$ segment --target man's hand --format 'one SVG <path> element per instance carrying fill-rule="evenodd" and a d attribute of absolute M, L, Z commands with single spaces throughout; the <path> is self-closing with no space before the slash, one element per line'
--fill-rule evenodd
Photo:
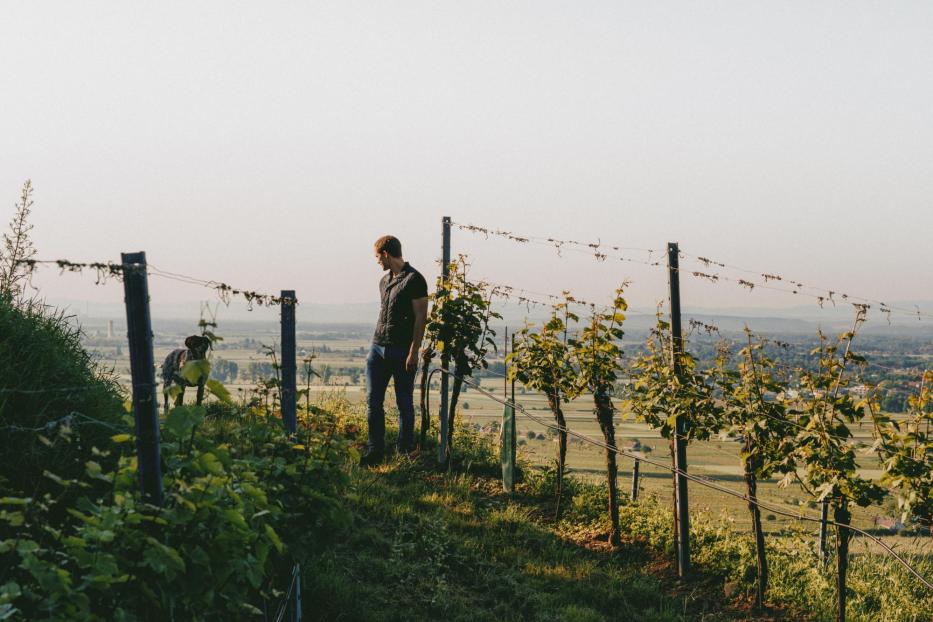
<path fill-rule="evenodd" d="M 409 373 L 414 373 L 417 368 L 419 353 L 424 335 L 428 308 L 428 297 L 423 297 L 412 301 L 413 312 L 414 316 L 414 328 L 413 338 L 406 363 L 406 368 Z"/>
<path fill-rule="evenodd" d="M 405 365 L 406 369 L 409 373 L 413 373 L 416 371 L 418 364 L 418 357 L 417 350 L 411 349 L 407 357 Z"/>

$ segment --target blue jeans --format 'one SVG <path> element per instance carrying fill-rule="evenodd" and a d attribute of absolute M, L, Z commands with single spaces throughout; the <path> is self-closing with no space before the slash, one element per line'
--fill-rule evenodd
<path fill-rule="evenodd" d="M 410 372 L 404 367 L 410 349 L 396 346 L 385 346 L 373 344 L 367 359 L 366 371 L 368 416 L 368 450 L 382 453 L 385 449 L 385 419 L 384 400 L 390 378 L 393 379 L 399 416 L 399 429 L 398 448 L 400 452 L 410 451 L 413 447 L 414 410 L 413 397 L 415 371 Z"/>

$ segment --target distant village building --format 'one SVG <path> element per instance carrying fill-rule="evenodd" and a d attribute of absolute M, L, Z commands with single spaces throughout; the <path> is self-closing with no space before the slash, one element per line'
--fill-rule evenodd
<path fill-rule="evenodd" d="M 905 525 L 898 519 L 894 517 L 875 517 L 874 522 L 876 527 L 896 532 L 904 529 Z"/>

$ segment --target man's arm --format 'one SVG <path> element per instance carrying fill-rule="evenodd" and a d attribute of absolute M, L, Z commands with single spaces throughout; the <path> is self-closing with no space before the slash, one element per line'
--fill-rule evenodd
<path fill-rule="evenodd" d="M 412 304 L 414 316 L 414 327 L 413 338 L 406 362 L 406 367 L 409 372 L 413 372 L 417 367 L 419 354 L 425 331 L 428 308 L 428 297 L 424 297 L 411 300 Z"/>

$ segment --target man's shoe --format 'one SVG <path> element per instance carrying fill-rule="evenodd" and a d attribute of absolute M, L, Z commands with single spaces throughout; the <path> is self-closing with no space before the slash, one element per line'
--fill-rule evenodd
<path fill-rule="evenodd" d="M 359 460 L 359 465 L 366 468 L 378 465 L 382 462 L 384 457 L 382 452 L 380 452 L 373 450 L 368 450 L 362 454 Z"/>

